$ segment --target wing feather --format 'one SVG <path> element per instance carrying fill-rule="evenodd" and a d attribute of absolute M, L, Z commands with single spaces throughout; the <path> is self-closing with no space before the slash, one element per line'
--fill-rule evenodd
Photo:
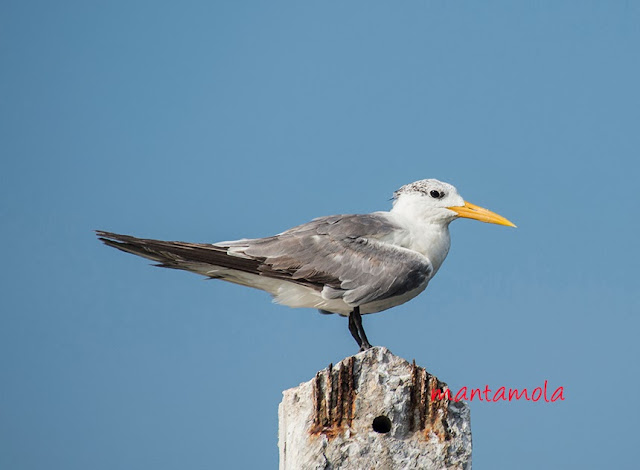
<path fill-rule="evenodd" d="M 388 242 L 402 232 L 403 228 L 394 223 L 385 212 L 363 215 L 341 215 L 319 218 L 272 237 L 240 240 L 215 244 L 202 244 L 145 239 L 99 231 L 98 235 L 106 245 L 160 262 L 159 266 L 196 272 L 201 274 L 224 278 L 215 274 L 217 267 L 265 276 L 304 285 L 320 292 L 325 299 L 341 299 L 352 307 L 404 294 L 426 284 L 434 271 L 430 260 L 421 254 Z"/>
<path fill-rule="evenodd" d="M 328 299 L 342 299 L 350 305 L 356 306 L 406 293 L 423 285 L 431 276 L 433 269 L 430 261 L 420 253 L 387 243 L 383 240 L 402 229 L 383 214 L 343 215 L 320 218 L 309 223 L 293 228 L 274 237 L 242 241 L 230 246 L 251 258 L 262 260 L 263 265 L 297 280 L 304 280 L 322 287 L 322 295 Z"/>

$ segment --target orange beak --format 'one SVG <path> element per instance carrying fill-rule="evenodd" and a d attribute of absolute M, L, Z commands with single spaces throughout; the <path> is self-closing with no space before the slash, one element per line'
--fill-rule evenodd
<path fill-rule="evenodd" d="M 507 219 L 493 212 L 465 201 L 465 206 L 448 207 L 448 209 L 457 213 L 459 217 L 468 218 L 478 220 L 483 222 L 490 223 L 512 227 L 516 227 L 517 226 Z"/>

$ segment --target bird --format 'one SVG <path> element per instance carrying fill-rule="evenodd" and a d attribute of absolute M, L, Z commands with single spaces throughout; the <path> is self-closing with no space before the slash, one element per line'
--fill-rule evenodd
<path fill-rule="evenodd" d="M 440 268 L 450 249 L 449 225 L 454 219 L 465 218 L 511 227 L 517 227 L 504 217 L 464 200 L 453 185 L 434 179 L 423 179 L 403 186 L 393 193 L 392 210 L 361 214 L 347 214 L 319 217 L 273 236 L 212 243 L 194 243 L 148 239 L 98 230 L 96 234 L 105 245 L 155 261 L 157 266 L 194 272 L 212 279 L 218 279 L 268 292 L 276 303 L 295 308 L 314 308 L 325 314 L 337 314 L 348 318 L 348 329 L 362 352 L 372 347 L 363 328 L 362 315 L 380 312 L 405 303 L 423 292 Z"/>

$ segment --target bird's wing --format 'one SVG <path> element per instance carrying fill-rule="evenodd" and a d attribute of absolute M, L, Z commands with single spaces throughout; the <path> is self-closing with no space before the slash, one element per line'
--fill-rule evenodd
<path fill-rule="evenodd" d="M 404 229 L 393 223 L 383 212 L 363 215 L 342 215 L 319 218 L 272 237 L 228 243 L 230 253 L 260 261 L 269 270 L 288 275 L 292 281 L 302 281 L 321 287 L 323 297 L 330 299 L 342 299 L 349 305 L 356 306 L 404 294 L 424 284 L 431 276 L 433 269 L 430 261 L 420 253 L 383 242 Z"/>
<path fill-rule="evenodd" d="M 432 276 L 433 269 L 430 260 L 418 253 L 382 241 L 404 229 L 394 224 L 383 212 L 363 215 L 342 215 L 319 218 L 272 237 L 241 240 L 216 244 L 202 244 L 144 239 L 102 231 L 96 233 L 106 245 L 160 262 L 158 266 L 187 270 L 214 277 L 225 277 L 216 275 L 216 267 L 249 273 L 301 284 L 322 292 L 322 296 L 328 299 L 342 299 L 349 305 L 356 306 L 404 294 L 424 284 Z"/>
<path fill-rule="evenodd" d="M 103 231 L 96 231 L 97 237 L 107 245 L 128 253 L 134 254 L 158 262 L 155 266 L 189 271 L 213 278 L 222 277 L 218 275 L 219 268 L 246 273 L 262 275 L 277 279 L 290 280 L 291 276 L 271 269 L 260 260 L 245 256 L 239 256 L 229 252 L 229 247 L 212 244 L 206 244 L 138 238 L 132 236 Z M 304 280 L 297 280 L 296 283 L 321 290 L 317 285 L 309 283 Z"/>

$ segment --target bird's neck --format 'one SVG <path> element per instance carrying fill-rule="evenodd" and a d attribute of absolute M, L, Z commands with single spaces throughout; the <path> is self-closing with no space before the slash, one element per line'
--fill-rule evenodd
<path fill-rule="evenodd" d="M 395 221 L 405 229 L 406 234 L 398 245 L 418 252 L 427 257 L 431 262 L 433 266 L 435 274 L 444 261 L 449 251 L 450 245 L 449 220 L 435 219 L 414 211 L 396 205 L 390 212 Z"/>
<path fill-rule="evenodd" d="M 434 274 L 437 272 L 444 261 L 450 249 L 450 237 L 448 225 L 436 224 L 416 224 L 410 228 L 412 242 L 409 248 L 419 252 L 428 258 L 432 263 L 434 270 Z"/>

